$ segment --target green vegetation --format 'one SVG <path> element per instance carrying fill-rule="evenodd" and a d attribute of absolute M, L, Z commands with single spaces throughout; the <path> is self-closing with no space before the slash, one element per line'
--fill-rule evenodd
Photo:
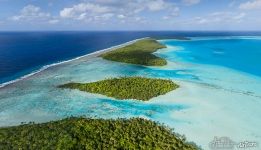
<path fill-rule="evenodd" d="M 123 77 L 121 78 L 117 78 L 109 79 L 91 83 L 69 83 L 59 86 L 61 88 L 65 88 L 76 89 L 92 93 L 96 93 L 105 95 L 109 97 L 113 97 L 119 99 L 134 99 L 146 101 L 154 97 L 165 94 L 179 87 L 178 85 L 174 83 L 170 80 L 159 79 L 155 79 L 140 77 Z"/>
<path fill-rule="evenodd" d="M 122 62 L 126 63 L 142 65 L 149 66 L 163 66 L 167 64 L 167 61 L 164 59 L 151 54 L 161 48 L 166 48 L 166 47 L 155 40 L 153 39 L 143 39 L 145 40 L 140 40 L 134 43 L 124 47 L 111 51 L 108 52 L 101 55 L 100 56 L 105 59 L 113 61 Z"/>
<path fill-rule="evenodd" d="M 139 118 L 110 120 L 101 119 L 79 118 L 68 118 L 62 120 L 39 124 L 24 124 L 19 126 L 0 128 L 0 149 L 7 150 L 23 149 L 24 150 L 30 149 L 37 150 L 44 150 L 55 149 L 59 150 L 76 149 L 82 150 L 87 149 L 146 149 L 144 150 L 153 149 L 160 149 L 165 150 L 169 149 L 178 150 L 193 150 L 198 149 L 195 144 L 186 142 L 184 137 L 176 134 L 166 127 L 151 121 Z"/>

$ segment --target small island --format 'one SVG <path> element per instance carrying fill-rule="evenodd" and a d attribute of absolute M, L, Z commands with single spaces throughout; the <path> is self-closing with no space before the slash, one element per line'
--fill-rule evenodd
<path fill-rule="evenodd" d="M 74 117 L 61 120 L 38 124 L 31 123 L 29 124 L 23 124 L 19 126 L 0 128 L 0 149 L 10 150 L 13 149 L 55 149 L 67 150 L 72 149 L 142 149 L 146 150 L 151 149 L 160 149 L 164 150 L 168 149 L 179 150 L 195 150 L 199 149 L 194 143 L 190 143 L 186 141 L 184 136 L 181 136 L 175 133 L 170 129 L 155 122 L 140 118 L 124 119 L 119 119 L 115 120 L 111 119 L 106 120 L 104 119 L 96 119 L 77 117 L 79 118 Z"/>
<path fill-rule="evenodd" d="M 121 48 L 116 49 L 105 53 L 100 55 L 102 58 L 107 60 L 119 62 L 134 64 L 148 66 L 163 66 L 167 64 L 167 61 L 164 59 L 156 56 L 151 53 L 158 51 L 157 50 L 159 49 L 166 48 L 166 46 L 161 44 L 157 41 L 153 39 L 149 38 L 141 40 L 140 40 L 134 43 Z"/>
<path fill-rule="evenodd" d="M 163 95 L 179 87 L 179 86 L 170 80 L 159 79 L 155 79 L 142 77 L 123 77 L 119 78 L 115 78 L 89 83 L 68 83 L 57 87 L 62 88 L 76 89 L 87 92 L 100 94 L 104 95 L 118 99 L 133 99 L 147 101 L 152 98 L 161 95 Z"/>

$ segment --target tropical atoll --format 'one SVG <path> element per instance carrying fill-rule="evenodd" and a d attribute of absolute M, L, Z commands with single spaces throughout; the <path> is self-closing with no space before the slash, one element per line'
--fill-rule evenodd
<path fill-rule="evenodd" d="M 194 150 L 199 148 L 195 144 L 186 142 L 184 137 L 176 134 L 170 129 L 155 122 L 139 118 L 134 119 L 119 119 L 115 120 L 111 119 L 106 120 L 104 119 L 76 118 L 68 118 L 62 120 L 49 122 L 40 124 L 24 124 L 19 126 L 0 128 L 0 149 L 10 150 L 17 149 L 58 149 L 64 150 L 71 149 L 147 149 L 161 149 L 168 150 L 166 149 L 183 150 Z"/>
<path fill-rule="evenodd" d="M 77 89 L 83 91 L 92 93 L 96 93 L 119 99 L 134 99 L 146 101 L 154 97 L 165 94 L 179 87 L 179 86 L 170 80 L 158 79 L 147 78 L 141 77 L 123 77 L 119 78 L 115 78 L 89 83 L 69 83 L 62 85 L 58 86 L 61 88 Z"/>
<path fill-rule="evenodd" d="M 155 40 L 153 39 L 142 39 L 144 40 L 140 40 L 134 43 L 118 49 L 110 51 L 100 55 L 100 57 L 105 58 L 103 59 L 114 61 L 127 63 L 134 64 L 142 65 L 147 66 L 163 66 L 167 64 L 167 61 L 164 59 L 156 56 L 152 54 L 154 52 L 158 50 L 159 49 L 166 48 L 166 47 Z"/>

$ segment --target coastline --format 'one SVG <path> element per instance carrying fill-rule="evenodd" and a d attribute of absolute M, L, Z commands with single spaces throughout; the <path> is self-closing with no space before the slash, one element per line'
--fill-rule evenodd
<path fill-rule="evenodd" d="M 140 38 L 133 40 L 117 45 L 104 49 L 100 50 L 87 54 L 71 59 L 55 63 L 47 65 L 44 66 L 39 69 L 34 71 L 30 73 L 13 80 L 6 82 L 0 84 L 0 89 L 1 89 L 7 86 L 15 83 L 28 78 L 41 72 L 45 70 L 54 66 L 60 65 L 66 63 L 76 60 L 88 57 L 96 57 L 106 52 L 112 51 L 118 48 L 120 48 L 129 45 L 138 41 L 141 40 L 149 38 L 150 37 L 143 37 L 145 38 Z"/>
<path fill-rule="evenodd" d="M 28 78 L 45 70 L 54 66 L 55 66 L 69 62 L 83 58 L 88 57 L 97 57 L 97 56 L 106 52 L 111 51 L 115 49 L 123 47 L 138 41 L 144 39 L 149 38 L 151 37 L 143 37 L 145 38 L 140 38 L 133 40 L 117 45 L 107 48 L 103 49 L 90 53 L 74 58 L 67 60 L 59 62 L 54 63 L 47 65 L 42 66 L 41 68 L 31 72 L 13 80 L 8 81 L 3 83 L 0 83 L 0 89 L 1 89 L 7 86 L 20 81 Z M 261 37 L 259 36 L 220 36 L 219 38 L 222 39 L 231 39 L 235 38 L 242 39 L 260 39 Z M 210 37 L 206 39 L 206 37 L 203 38 L 205 39 L 199 39 L 203 37 L 198 36 L 200 37 L 187 37 L 193 39 L 193 41 L 198 40 L 209 40 L 213 38 L 213 40 L 217 40 L 218 38 L 219 37 L 213 36 L 215 37 Z M 163 42 L 176 40 L 174 41 L 180 41 L 180 39 L 158 39 L 158 41 Z M 191 40 L 187 40 L 185 41 L 189 41 Z"/>

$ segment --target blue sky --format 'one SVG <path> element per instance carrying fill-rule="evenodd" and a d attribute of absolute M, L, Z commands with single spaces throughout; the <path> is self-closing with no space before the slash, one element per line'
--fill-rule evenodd
<path fill-rule="evenodd" d="M 0 0 L 0 30 L 4 31 L 9 30 L 261 30 L 261 0 Z"/>

